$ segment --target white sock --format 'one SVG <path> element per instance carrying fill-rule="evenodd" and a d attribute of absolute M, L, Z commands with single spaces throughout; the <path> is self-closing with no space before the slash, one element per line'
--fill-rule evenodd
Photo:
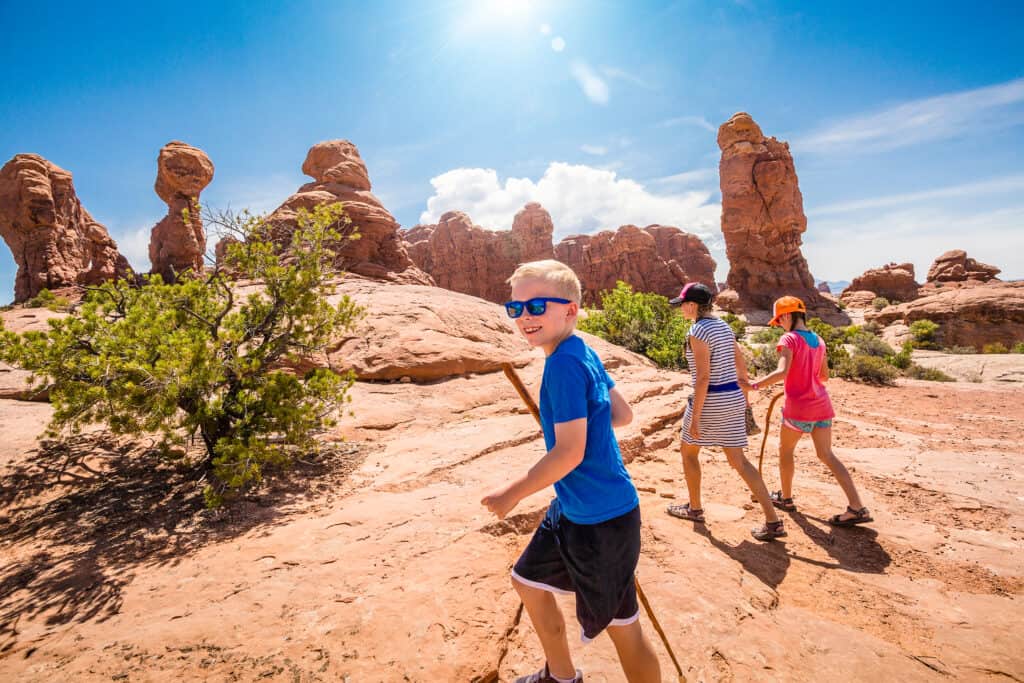
<path fill-rule="evenodd" d="M 564 678 L 560 678 L 554 675 L 549 673 L 549 675 L 558 683 L 573 683 L 578 679 L 575 675 L 571 678 L 566 679 Z"/>

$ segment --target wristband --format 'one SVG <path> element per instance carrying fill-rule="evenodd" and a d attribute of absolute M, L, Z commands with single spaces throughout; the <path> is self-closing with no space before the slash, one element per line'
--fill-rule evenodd
<path fill-rule="evenodd" d="M 751 384 L 751 388 L 756 391 L 760 390 L 759 389 L 759 383 L 757 382 L 755 382 Z"/>

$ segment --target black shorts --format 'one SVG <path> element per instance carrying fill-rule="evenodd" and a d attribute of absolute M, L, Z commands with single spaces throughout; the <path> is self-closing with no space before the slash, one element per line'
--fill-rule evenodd
<path fill-rule="evenodd" d="M 589 642 L 609 625 L 625 625 L 637 620 L 639 614 L 634 575 L 639 557 L 641 520 L 639 506 L 621 516 L 596 524 L 575 524 L 562 515 L 556 499 L 512 570 L 513 577 L 523 584 L 561 594 L 575 593 L 577 617 L 582 628 L 582 641 Z"/>

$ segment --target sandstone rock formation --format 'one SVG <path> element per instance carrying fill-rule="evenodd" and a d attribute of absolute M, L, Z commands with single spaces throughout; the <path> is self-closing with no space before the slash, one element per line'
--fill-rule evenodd
<path fill-rule="evenodd" d="M 827 282 L 823 281 L 818 283 L 816 287 L 819 292 L 826 294 L 831 294 L 831 289 Z"/>
<path fill-rule="evenodd" d="M 582 281 L 584 302 L 589 305 L 599 303 L 600 292 L 614 288 L 618 280 L 626 281 L 636 291 L 651 292 L 671 297 L 676 295 L 682 284 L 689 281 L 700 281 L 715 290 L 714 272 L 716 265 L 707 248 L 697 236 L 670 226 L 653 225 L 642 228 L 632 225 L 624 225 L 614 231 L 604 231 L 591 235 L 576 235 L 565 238 L 555 248 L 555 257 L 573 268 Z"/>
<path fill-rule="evenodd" d="M 1024 282 L 992 282 L 971 287 L 941 289 L 910 302 L 888 307 L 879 312 L 865 311 L 865 319 L 883 325 L 899 322 L 909 324 L 917 320 L 927 319 L 940 325 L 940 343 L 944 346 L 973 346 L 980 350 L 984 345 L 999 342 L 1009 347 L 1024 340 Z"/>
<path fill-rule="evenodd" d="M 433 284 L 430 277 L 414 266 L 398 234 L 398 223 L 370 191 L 371 185 L 366 167 L 355 145 L 346 140 L 332 140 L 316 144 L 309 151 L 302 167 L 304 173 L 313 177 L 315 182 L 305 184 L 267 218 L 274 230 L 277 239 L 285 244 L 296 225 L 296 216 L 299 209 L 304 208 L 308 210 L 318 205 L 342 202 L 346 212 L 360 236 L 358 240 L 347 241 L 339 247 L 336 266 L 368 277 L 414 283 Z"/>
<path fill-rule="evenodd" d="M 905 302 L 915 299 L 918 295 L 919 286 L 915 279 L 914 267 L 912 263 L 906 263 L 902 264 L 890 263 L 879 268 L 866 270 L 861 276 L 854 279 L 851 283 L 843 292 L 844 302 L 848 294 L 864 291 L 871 292 L 878 297 L 883 297 L 893 302 Z"/>
<path fill-rule="evenodd" d="M 23 302 L 33 297 L 43 289 L 53 290 L 78 284 L 97 284 L 127 273 L 129 266 L 104 226 L 94 220 L 76 196 L 71 173 L 35 154 L 17 154 L 0 169 L 0 234 L 11 250 L 18 267 L 14 290 L 15 302 Z"/>
<path fill-rule="evenodd" d="M 1001 272 L 999 268 L 979 262 L 972 258 L 969 258 L 964 250 L 951 250 L 943 254 L 936 259 L 929 270 L 927 278 L 928 283 L 973 282 L 988 282 Z"/>
<path fill-rule="evenodd" d="M 206 239 L 198 202 L 201 191 L 211 182 L 214 174 L 214 167 L 208 156 L 201 150 L 180 141 L 171 141 L 161 148 L 158 158 L 158 169 L 155 190 L 162 200 L 168 204 L 168 214 L 152 229 L 149 250 L 152 273 L 161 275 L 166 283 L 174 280 L 187 270 L 199 275 L 203 271 Z"/>
<path fill-rule="evenodd" d="M 509 286 L 506 281 L 519 263 L 553 257 L 552 239 L 553 225 L 549 213 L 538 203 L 529 203 L 515 215 L 511 231 L 493 231 L 475 225 L 465 213 L 454 211 L 444 213 L 437 225 L 418 225 L 403 233 L 411 259 L 423 270 L 430 274 L 438 286 L 496 302 L 502 302 L 508 299 Z"/>
<path fill-rule="evenodd" d="M 722 225 L 730 267 L 727 284 L 736 294 L 721 297 L 721 302 L 732 302 L 741 309 L 769 309 L 776 298 L 786 294 L 802 297 L 810 310 L 838 311 L 820 296 L 801 251 L 801 235 L 807 228 L 795 167 L 787 143 L 766 137 L 748 113 L 737 113 L 720 127 L 717 140 L 722 153 L 720 164 L 720 182 L 722 197 Z"/>

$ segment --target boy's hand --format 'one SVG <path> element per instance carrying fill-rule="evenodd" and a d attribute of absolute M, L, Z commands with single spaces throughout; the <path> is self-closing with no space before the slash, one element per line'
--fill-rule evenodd
<path fill-rule="evenodd" d="M 700 438 L 700 422 L 699 418 L 691 418 L 691 424 L 689 428 L 689 435 L 693 441 L 698 441 Z"/>
<path fill-rule="evenodd" d="M 496 489 L 481 499 L 481 504 L 485 506 L 491 512 L 496 515 L 498 519 L 504 519 L 507 514 L 517 505 L 520 499 L 516 496 L 512 486 L 508 485 Z"/>

